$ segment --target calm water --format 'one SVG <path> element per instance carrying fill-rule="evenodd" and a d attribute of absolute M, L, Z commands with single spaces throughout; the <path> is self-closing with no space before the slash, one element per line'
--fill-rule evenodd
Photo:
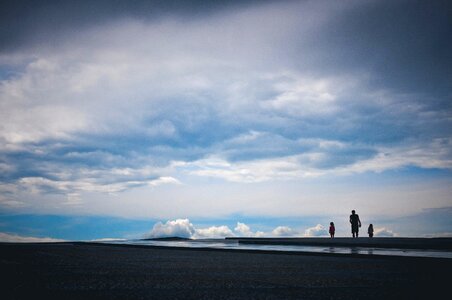
<path fill-rule="evenodd" d="M 267 245 L 245 244 L 241 244 L 233 240 L 227 240 L 219 239 L 217 240 L 202 240 L 180 241 L 148 241 L 138 240 L 116 241 L 109 241 L 108 243 L 141 245 L 174 247 L 197 248 L 235 249 L 257 250 L 255 251 L 264 250 L 298 252 L 334 253 L 343 254 L 385 255 L 398 256 L 424 257 L 447 258 L 452 259 L 452 252 L 448 251 L 430 250 L 377 248 L 351 247 L 339 247 L 286 245 Z"/>

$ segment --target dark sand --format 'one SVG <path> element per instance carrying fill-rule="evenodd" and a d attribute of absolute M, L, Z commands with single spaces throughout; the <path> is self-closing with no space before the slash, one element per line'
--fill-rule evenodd
<path fill-rule="evenodd" d="M 89 298 L 118 299 L 130 298 L 139 299 L 389 299 L 448 299 L 451 293 L 452 260 L 424 258 L 330 255 L 219 250 L 162 248 L 124 245 L 109 245 L 82 243 L 53 243 L 47 244 L 0 244 L 0 267 L 2 279 L 2 299 L 40 299 L 46 297 L 65 299 L 85 299 Z"/>

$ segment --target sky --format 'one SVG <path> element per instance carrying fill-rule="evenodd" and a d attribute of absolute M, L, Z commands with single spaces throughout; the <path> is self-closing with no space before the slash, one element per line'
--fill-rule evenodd
<path fill-rule="evenodd" d="M 193 238 L 236 236 L 327 236 L 330 221 L 336 224 L 336 236 L 350 236 L 349 214 L 353 208 L 361 216 L 363 236 L 372 222 L 377 236 L 452 236 L 452 6 L 449 1 L 360 0 L 330 1 L 118 1 L 18 1 L 0 3 L 0 241 L 30 241 L 124 239 L 178 235 Z"/>

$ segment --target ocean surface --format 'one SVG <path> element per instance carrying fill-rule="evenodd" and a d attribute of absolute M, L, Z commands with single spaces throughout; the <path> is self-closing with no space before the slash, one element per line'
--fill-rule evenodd
<path fill-rule="evenodd" d="M 385 248 L 358 247 L 320 246 L 292 245 L 273 245 L 251 244 L 242 244 L 235 240 L 217 239 L 210 239 L 206 240 L 191 240 L 171 241 L 149 240 L 122 240 L 102 241 L 103 243 L 141 245 L 169 247 L 194 248 L 203 248 L 226 249 L 237 250 L 241 249 L 246 250 L 264 251 L 266 250 L 288 252 L 307 252 L 324 253 L 347 254 L 377 255 L 392 256 L 427 257 L 452 259 L 452 252 L 444 250 L 431 250 L 409 249 Z"/>

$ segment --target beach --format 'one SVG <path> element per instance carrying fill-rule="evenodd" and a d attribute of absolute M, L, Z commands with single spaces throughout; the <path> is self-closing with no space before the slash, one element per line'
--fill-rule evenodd
<path fill-rule="evenodd" d="M 409 299 L 447 298 L 452 270 L 452 259 L 346 255 L 330 254 L 284 253 L 272 251 L 256 251 L 211 249 L 183 249 L 179 248 L 87 243 L 51 243 L 29 244 L 3 243 L 0 247 L 2 286 L 3 299 L 20 299 L 40 297 L 74 299 L 90 298 L 103 299 L 307 299 Z"/>

